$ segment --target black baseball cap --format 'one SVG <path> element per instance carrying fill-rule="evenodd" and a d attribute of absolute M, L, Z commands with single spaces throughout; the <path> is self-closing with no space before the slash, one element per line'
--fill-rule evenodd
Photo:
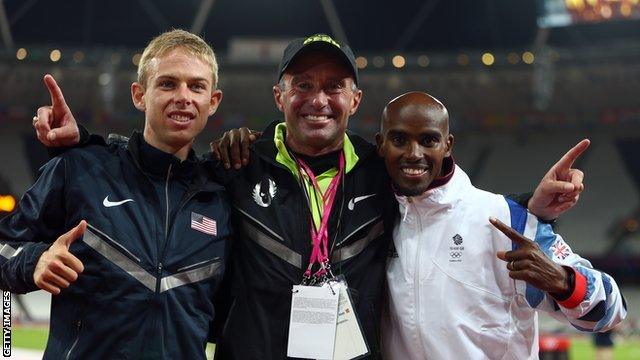
<path fill-rule="evenodd" d="M 334 53 L 343 59 L 352 72 L 355 84 L 358 85 L 358 73 L 354 55 L 352 51 L 348 46 L 337 41 L 325 34 L 317 34 L 306 37 L 296 38 L 290 42 L 284 51 L 282 59 L 279 67 L 278 80 L 279 81 L 287 68 L 299 54 L 312 49 L 317 50 L 321 50 Z"/>

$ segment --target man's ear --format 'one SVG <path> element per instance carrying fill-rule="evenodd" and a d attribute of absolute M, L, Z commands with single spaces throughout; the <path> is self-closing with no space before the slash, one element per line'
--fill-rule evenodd
<path fill-rule="evenodd" d="M 357 110 L 361 102 L 363 94 L 362 90 L 358 89 L 357 91 L 356 89 L 355 95 L 353 99 L 352 104 L 350 111 L 350 115 L 354 115 Z"/>
<path fill-rule="evenodd" d="M 217 89 L 213 91 L 210 99 L 209 116 L 213 115 L 217 110 L 222 99 L 223 95 L 222 91 L 218 89 Z"/>
<path fill-rule="evenodd" d="M 139 110 L 143 112 L 147 111 L 146 110 L 146 105 L 144 99 L 145 91 L 145 87 L 141 84 L 137 82 L 133 82 L 131 86 L 131 93 L 132 101 L 135 107 Z"/>
<path fill-rule="evenodd" d="M 450 157 L 452 153 L 454 142 L 454 138 L 453 134 L 449 134 L 447 137 L 446 144 L 446 157 Z"/>
<path fill-rule="evenodd" d="M 273 86 L 273 93 L 275 102 L 277 107 L 280 111 L 284 113 L 284 107 L 282 101 L 282 91 L 279 86 L 278 84 L 277 84 Z"/>
<path fill-rule="evenodd" d="M 384 157 L 383 154 L 382 148 L 383 146 L 383 140 L 384 140 L 382 135 L 379 131 L 375 136 L 377 151 L 377 152 L 380 157 Z"/>

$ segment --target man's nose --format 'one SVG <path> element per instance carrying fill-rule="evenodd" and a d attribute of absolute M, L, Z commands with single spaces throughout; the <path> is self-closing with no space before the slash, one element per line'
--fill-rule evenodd
<path fill-rule="evenodd" d="M 409 148 L 406 154 L 407 158 L 410 160 L 418 160 L 422 158 L 423 157 L 423 153 L 420 144 L 417 143 L 419 142 L 411 142 L 408 146 L 409 146 Z"/>
<path fill-rule="evenodd" d="M 328 97 L 324 90 L 319 90 L 313 95 L 313 99 L 312 102 L 313 106 L 319 109 L 327 106 L 328 104 Z"/>
<path fill-rule="evenodd" d="M 182 84 L 177 88 L 176 97 L 176 103 L 178 103 L 184 105 L 190 105 L 192 101 L 191 96 L 192 95 L 190 90 L 188 84 Z"/>

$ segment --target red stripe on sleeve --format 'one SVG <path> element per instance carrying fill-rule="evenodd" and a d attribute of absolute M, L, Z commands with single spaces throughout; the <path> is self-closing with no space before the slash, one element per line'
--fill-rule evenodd
<path fill-rule="evenodd" d="M 575 285 L 572 294 L 566 300 L 562 301 L 558 301 L 559 305 L 565 308 L 571 309 L 577 307 L 583 300 L 586 294 L 587 290 L 587 278 L 578 271 L 573 268 L 570 269 L 574 272 L 575 278 Z"/>

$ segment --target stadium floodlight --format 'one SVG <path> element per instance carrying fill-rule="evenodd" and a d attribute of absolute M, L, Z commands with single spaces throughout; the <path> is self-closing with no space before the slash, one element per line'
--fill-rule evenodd
<path fill-rule="evenodd" d="M 0 212 L 10 212 L 14 210 L 15 209 L 16 201 L 15 197 L 11 195 L 0 195 Z"/>

